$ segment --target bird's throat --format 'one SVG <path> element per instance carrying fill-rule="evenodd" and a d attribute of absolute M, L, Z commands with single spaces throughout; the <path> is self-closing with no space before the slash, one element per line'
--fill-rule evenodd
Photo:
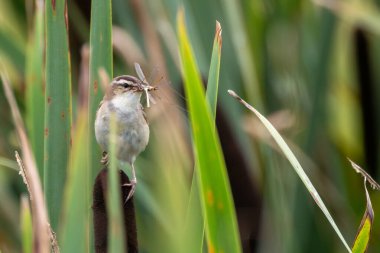
<path fill-rule="evenodd" d="M 139 106 L 142 92 L 127 92 L 122 94 L 117 95 L 111 99 L 111 102 L 115 108 L 123 109 L 121 108 L 134 108 L 138 106 Z"/>

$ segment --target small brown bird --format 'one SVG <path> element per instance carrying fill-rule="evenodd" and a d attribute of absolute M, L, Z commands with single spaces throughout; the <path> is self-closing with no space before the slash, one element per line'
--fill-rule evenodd
<path fill-rule="evenodd" d="M 95 130 L 96 140 L 104 151 L 105 157 L 101 160 L 107 160 L 107 153 L 109 149 L 110 118 L 113 113 L 115 116 L 117 128 L 117 159 L 123 162 L 129 163 L 132 169 L 132 178 L 129 184 L 123 185 L 132 187 L 126 201 L 130 199 L 135 192 L 137 181 L 135 173 L 134 162 L 137 157 L 147 146 L 149 139 L 149 128 L 145 116 L 144 109 L 141 103 L 141 97 L 144 91 L 146 95 L 147 107 L 150 107 L 150 91 L 157 89 L 151 86 L 146 80 L 139 64 L 135 63 L 135 68 L 139 78 L 128 75 L 119 76 L 113 79 L 109 88 L 100 104 L 99 108 L 96 115 L 95 126 Z"/>

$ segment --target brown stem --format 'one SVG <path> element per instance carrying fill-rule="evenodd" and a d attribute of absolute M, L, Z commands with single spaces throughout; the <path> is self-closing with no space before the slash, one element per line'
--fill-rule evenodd
<path fill-rule="evenodd" d="M 108 171 L 106 167 L 101 170 L 96 178 L 93 190 L 93 207 L 92 205 L 93 212 L 94 230 L 95 252 L 98 253 L 107 253 L 108 229 L 108 223 L 106 203 L 107 190 L 108 190 L 107 182 Z M 127 197 L 131 187 L 121 186 L 131 182 L 124 172 L 120 170 L 119 173 L 121 192 L 121 201 L 123 208 L 124 227 L 126 232 L 127 252 L 130 253 L 138 253 L 138 247 L 135 212 L 133 200 L 133 196 L 125 203 Z"/>

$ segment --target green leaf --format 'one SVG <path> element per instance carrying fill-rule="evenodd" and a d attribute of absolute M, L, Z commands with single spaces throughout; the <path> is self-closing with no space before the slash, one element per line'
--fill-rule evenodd
<path fill-rule="evenodd" d="M 34 19 L 33 30 L 30 34 L 26 57 L 26 104 L 27 102 L 26 111 L 27 118 L 26 122 L 32 147 L 35 157 L 41 180 L 43 182 L 43 168 L 44 160 L 43 162 L 44 142 L 44 113 L 45 109 L 44 98 L 44 66 L 44 49 L 45 51 L 44 42 L 45 44 L 44 35 L 44 16 L 43 1 L 36 1 L 36 7 Z"/>
<path fill-rule="evenodd" d="M 71 83 L 68 38 L 67 4 L 65 0 L 57 0 L 55 1 L 46 1 L 45 9 L 46 15 L 46 86 L 45 109 L 45 126 L 44 133 L 45 137 L 44 158 L 44 189 L 47 206 L 52 228 L 57 231 L 63 196 L 63 191 L 65 183 L 71 137 Z"/>
<path fill-rule="evenodd" d="M 197 170 L 195 167 L 193 174 L 191 187 L 189 201 L 187 209 L 185 227 L 184 234 L 182 239 L 184 246 L 184 252 L 188 252 L 190 253 L 195 251 L 198 252 L 202 252 L 204 241 L 204 233 L 205 227 L 204 220 L 202 215 L 202 211 L 198 181 L 196 170 Z"/>
<path fill-rule="evenodd" d="M 100 169 L 100 166 L 96 166 L 101 158 L 101 151 L 95 139 L 94 126 L 96 112 L 103 96 L 101 80 L 98 73 L 100 69 L 104 69 L 110 79 L 113 77 L 112 64 L 112 23 L 111 0 L 92 0 L 91 9 L 90 45 L 90 67 L 89 100 L 89 137 L 90 135 L 89 144 L 89 165 L 92 170 L 92 174 L 91 178 L 94 180 Z"/>
<path fill-rule="evenodd" d="M 251 45 L 249 43 L 243 18 L 242 10 L 238 1 L 222 0 L 221 3 L 222 6 L 226 15 L 226 20 L 230 30 L 234 32 L 234 34 L 231 38 L 239 67 L 244 83 L 245 89 L 250 99 L 257 102 L 259 108 L 264 107 L 263 103 L 262 92 L 258 78 L 257 73 L 254 57 L 252 57 L 254 54 L 251 49 Z"/>
<path fill-rule="evenodd" d="M 24 69 L 25 55 L 24 49 L 17 40 L 18 39 L 11 36 L 10 37 L 8 32 L 3 30 L 4 29 L 0 29 L 0 52 L 4 54 L 15 66 L 20 72 Z"/>
<path fill-rule="evenodd" d="M 103 95 L 101 79 L 99 75 L 99 70 L 101 69 L 105 71 L 109 78 L 113 78 L 113 67 L 112 44 L 112 0 L 91 0 L 91 13 L 90 36 L 90 48 L 89 71 L 88 101 L 89 105 L 88 118 L 89 121 L 88 126 L 89 137 L 88 144 L 89 153 L 88 151 L 88 165 L 91 169 L 90 178 L 92 183 L 102 167 L 99 166 L 99 161 L 101 157 L 101 151 L 95 139 L 94 125 L 96 112 Z M 90 233 L 90 243 L 93 244 L 93 233 Z"/>
<path fill-rule="evenodd" d="M 89 248 L 89 221 L 90 209 L 89 200 L 90 196 L 89 189 L 89 173 L 88 160 L 83 158 L 87 157 L 88 127 L 88 121 L 86 117 L 87 113 L 84 109 L 78 115 L 78 119 L 73 137 L 73 147 L 70 156 L 70 166 L 68 172 L 67 182 L 65 188 L 65 197 L 64 202 L 60 242 L 61 242 L 61 252 L 88 252 Z"/>
<path fill-rule="evenodd" d="M 212 115 L 214 119 L 216 115 L 217 101 L 218 92 L 219 78 L 220 64 L 221 58 L 222 38 L 221 33 L 222 35 L 222 29 L 220 23 L 216 20 L 216 28 L 211 59 L 210 68 L 208 78 L 206 96 L 208 102 L 210 106 Z"/>
<path fill-rule="evenodd" d="M 0 157 L 0 166 L 4 166 L 2 167 L 13 169 L 18 171 L 20 169 L 17 167 L 17 163 L 13 160 L 3 157 Z"/>
<path fill-rule="evenodd" d="M 196 249 L 200 252 L 202 251 L 204 235 L 204 220 L 202 216 L 201 204 L 199 197 L 199 189 L 197 179 L 196 170 L 195 168 L 193 175 L 190 194 L 190 198 L 187 213 L 185 228 L 185 234 L 184 241 L 187 245 L 183 248 L 190 252 Z M 216 29 L 212 52 L 210 67 L 207 85 L 206 98 L 211 108 L 213 119 L 215 119 L 216 114 L 218 90 L 220 65 L 222 41 L 222 29 L 219 22 L 216 20 Z"/>
<path fill-rule="evenodd" d="M 238 233 L 236 216 L 224 161 L 219 140 L 216 133 L 214 124 L 212 122 L 211 110 L 205 99 L 205 95 L 200 76 L 193 54 L 186 30 L 183 12 L 179 12 L 177 24 L 182 69 L 182 73 L 185 83 L 185 88 L 190 117 L 193 138 L 197 164 L 196 165 L 199 183 L 203 215 L 205 219 L 206 235 L 209 252 L 241 252 L 240 238 Z"/>
<path fill-rule="evenodd" d="M 118 131 L 116 122 L 115 115 L 111 115 L 110 122 L 110 135 L 109 146 L 110 150 L 109 155 L 110 162 L 108 176 L 108 186 L 107 200 L 108 228 L 108 253 L 116 253 L 125 252 L 126 247 L 125 242 L 125 233 L 123 225 L 124 224 L 123 220 L 122 209 L 119 174 L 118 165 L 118 161 L 116 157 L 117 145 L 117 133 Z"/>
<path fill-rule="evenodd" d="M 348 251 L 351 252 L 351 250 L 340 231 L 332 217 L 321 198 L 300 164 L 297 159 L 284 140 L 281 136 L 269 121 L 254 108 L 237 95 L 234 91 L 230 90 L 228 92 L 231 96 L 235 98 L 247 108 L 253 112 L 259 119 L 267 129 L 286 157 L 289 161 L 300 178 L 305 185 L 307 189 L 330 223 Z"/>
<path fill-rule="evenodd" d="M 33 247 L 32 220 L 30 208 L 29 204 L 28 199 L 25 195 L 21 199 L 21 223 L 22 243 L 22 248 L 24 253 L 32 253 L 33 251 Z"/>

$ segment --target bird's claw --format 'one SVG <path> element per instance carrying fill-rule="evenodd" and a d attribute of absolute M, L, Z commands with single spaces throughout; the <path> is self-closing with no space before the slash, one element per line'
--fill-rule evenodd
<path fill-rule="evenodd" d="M 127 203 L 130 198 L 134 195 L 136 189 L 137 181 L 136 179 L 133 179 L 129 182 L 131 183 L 126 183 L 121 186 L 126 186 L 131 187 L 131 188 L 127 197 L 124 203 L 125 204 Z"/>

